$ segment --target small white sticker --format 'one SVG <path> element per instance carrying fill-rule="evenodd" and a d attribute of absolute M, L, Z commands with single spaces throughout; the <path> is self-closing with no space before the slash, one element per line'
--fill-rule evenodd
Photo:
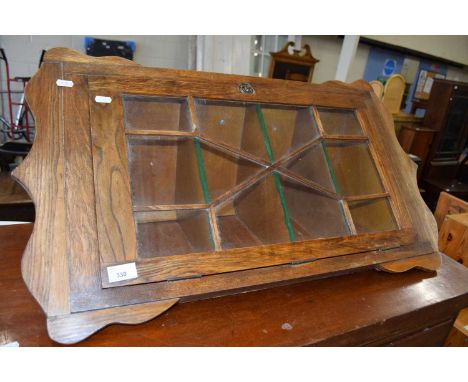
<path fill-rule="evenodd" d="M 74 84 L 73 81 L 67 80 L 58 79 L 56 82 L 56 85 L 62 87 L 73 87 Z"/>
<path fill-rule="evenodd" d="M 19 343 L 16 341 L 8 343 L 1 345 L 0 346 L 1 347 L 19 347 Z"/>
<path fill-rule="evenodd" d="M 130 263 L 107 267 L 108 278 L 110 283 L 127 280 L 137 278 L 138 276 L 135 262 Z"/>
<path fill-rule="evenodd" d="M 111 97 L 103 96 L 95 96 L 95 101 L 98 103 L 110 103 L 112 102 L 112 98 Z"/>

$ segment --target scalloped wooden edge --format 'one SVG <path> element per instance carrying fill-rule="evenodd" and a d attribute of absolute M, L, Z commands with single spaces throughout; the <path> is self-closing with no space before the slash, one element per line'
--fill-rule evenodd
<path fill-rule="evenodd" d="M 376 269 L 392 273 L 398 273 L 407 271 L 413 268 L 432 272 L 437 270 L 441 264 L 441 255 L 438 251 L 433 253 L 379 264 L 375 266 Z M 393 116 L 384 104 L 378 98 L 369 83 L 363 80 L 359 80 L 352 83 L 355 88 L 369 91 L 371 96 L 379 107 L 383 118 L 387 121 L 386 125 L 394 126 Z M 438 248 L 437 240 L 438 236 L 438 231 L 436 221 L 434 216 L 421 197 L 418 201 L 421 208 L 426 216 L 426 220 L 430 226 L 431 234 L 431 240 L 434 248 Z M 411 183 L 414 190 L 419 192 L 417 181 L 417 166 L 404 151 L 400 144 L 397 142 L 397 146 L 404 160 L 403 162 L 409 174 L 411 174 Z M 398 140 L 393 129 L 392 139 Z M 340 82 L 332 81 L 335 86 L 339 86 Z"/>
<path fill-rule="evenodd" d="M 143 323 L 152 319 L 163 313 L 179 301 L 179 299 L 170 299 L 161 301 L 115 307 L 60 316 L 47 317 L 47 328 L 50 338 L 59 343 L 69 345 L 82 341 L 103 328 L 112 324 L 128 324 L 133 325 Z"/>
<path fill-rule="evenodd" d="M 109 65 L 107 64 L 120 65 L 130 65 L 141 66 L 135 62 L 125 58 L 116 56 L 108 56 L 96 57 L 85 55 L 75 50 L 61 47 L 57 47 L 49 50 L 45 53 L 43 61 L 46 62 L 68 62 L 85 63 L 102 64 Z"/>
<path fill-rule="evenodd" d="M 435 253 L 400 260 L 387 262 L 376 265 L 376 269 L 392 273 L 398 273 L 407 271 L 414 268 L 426 271 L 436 271 L 440 267 L 441 263 L 441 253 Z"/>

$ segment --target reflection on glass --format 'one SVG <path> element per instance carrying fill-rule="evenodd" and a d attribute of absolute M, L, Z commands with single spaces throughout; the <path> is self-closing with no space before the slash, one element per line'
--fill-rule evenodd
<path fill-rule="evenodd" d="M 350 202 L 348 204 L 356 230 L 358 234 L 393 230 L 398 228 L 396 222 L 392 213 L 390 205 L 387 198 L 379 198 L 381 199 L 366 200 Z"/>
<path fill-rule="evenodd" d="M 276 45 L 276 36 L 274 35 L 268 35 L 264 36 L 265 40 L 264 49 L 266 53 L 275 52 L 277 48 Z"/>
<path fill-rule="evenodd" d="M 125 118 L 125 129 L 131 129 L 154 130 L 183 131 L 191 131 L 191 121 L 186 98 L 155 97 L 147 96 L 123 96 L 123 106 Z"/>
<path fill-rule="evenodd" d="M 202 100 L 196 100 L 196 111 L 202 137 L 228 145 L 235 149 L 249 153 L 262 160 L 271 162 L 279 159 L 286 154 L 312 140 L 319 135 L 310 108 L 302 107 L 266 105 L 258 105 L 247 103 L 225 102 L 218 102 Z"/>
<path fill-rule="evenodd" d="M 343 196 L 351 196 L 366 195 L 384 192 L 380 178 L 368 148 L 367 143 L 342 143 L 326 142 L 326 150 L 332 166 L 332 174 L 336 180 L 338 188 Z"/>
<path fill-rule="evenodd" d="M 316 183 L 320 185 L 331 192 L 335 192 L 335 187 L 334 187 L 322 145 L 319 142 L 310 148 L 304 151 L 287 162 L 284 166 L 286 168 L 295 174 L 308 180 Z"/>
<path fill-rule="evenodd" d="M 252 64 L 252 73 L 256 74 L 260 73 L 261 67 L 261 55 L 257 52 L 253 52 L 252 55 L 251 66 Z"/>
<path fill-rule="evenodd" d="M 194 140 L 185 138 L 153 137 L 128 138 L 128 155 L 133 205 L 137 207 L 152 205 L 191 204 L 204 203 L 205 201 L 200 181 Z"/>
<path fill-rule="evenodd" d="M 214 238 L 207 211 L 207 205 L 214 206 L 222 249 L 235 248 L 345 236 L 350 234 L 339 197 L 364 196 L 385 192 L 367 142 L 354 140 L 320 139 L 317 125 L 310 107 L 196 99 L 194 111 L 200 137 L 184 137 L 130 134 L 132 129 L 191 131 L 191 117 L 185 98 L 125 96 L 123 100 L 124 106 L 128 159 L 134 214 L 136 223 L 139 256 L 144 258 L 210 251 L 214 250 Z M 370 199 L 348 202 L 350 213 L 358 234 L 397 229 L 388 198 Z M 319 108 L 320 119 L 328 135 L 363 135 L 353 111 Z M 285 161 L 278 168 L 268 170 L 269 166 L 279 160 Z"/>
<path fill-rule="evenodd" d="M 210 199 L 215 199 L 229 191 L 234 187 L 244 182 L 265 168 L 264 167 L 250 161 L 242 158 L 235 154 L 227 153 L 206 144 L 201 144 L 201 152 L 206 176 Z"/>
<path fill-rule="evenodd" d="M 269 69 L 271 58 L 270 56 L 264 56 L 262 72 L 262 76 L 264 77 L 268 77 L 269 73 Z"/>
<path fill-rule="evenodd" d="M 288 230 L 284 218 L 283 210 L 275 181 L 272 175 L 264 178 L 229 201 L 222 204 L 216 210 L 217 219 L 220 231 L 222 245 L 223 249 L 253 245 L 264 244 L 285 243 L 290 241 Z"/>
<path fill-rule="evenodd" d="M 288 36 L 286 35 L 279 35 L 278 38 L 278 50 L 282 49 L 286 44 L 288 41 Z"/>
<path fill-rule="evenodd" d="M 348 235 L 349 231 L 339 201 L 323 195 L 312 189 L 292 179 L 277 173 L 269 175 L 216 208 L 217 221 L 220 229 L 221 240 L 223 249 L 267 244 L 282 243 Z"/>
<path fill-rule="evenodd" d="M 336 109 L 324 108 L 318 108 L 319 115 L 323 128 L 328 135 L 363 135 L 363 132 L 355 115 L 353 110 Z"/>
<path fill-rule="evenodd" d="M 204 210 L 174 210 L 172 211 L 156 211 L 140 214 L 140 220 L 137 224 L 138 255 L 142 258 L 148 258 L 202 252 L 208 252 L 213 250 L 213 244 L 209 222 L 208 213 Z"/>
<path fill-rule="evenodd" d="M 339 201 L 323 195 L 314 190 L 286 177 L 281 177 L 281 183 L 284 191 L 285 203 L 287 207 L 290 221 L 294 231 L 294 237 L 295 241 L 309 240 L 313 239 L 345 236 L 351 234 L 344 219 L 343 210 Z"/>

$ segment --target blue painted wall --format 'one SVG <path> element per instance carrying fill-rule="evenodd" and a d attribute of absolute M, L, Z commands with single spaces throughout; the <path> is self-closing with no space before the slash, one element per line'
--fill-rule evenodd
<path fill-rule="evenodd" d="M 436 62 L 418 58 L 413 56 L 406 55 L 391 50 L 378 47 L 370 47 L 367 64 L 364 73 L 364 80 L 368 81 L 379 80 L 384 84 L 391 74 L 397 74 L 401 73 L 403 63 L 405 58 L 410 58 L 419 61 L 419 66 L 415 78 L 411 79 L 406 79 L 407 82 L 411 82 L 412 84 L 409 90 L 405 107 L 405 111 L 409 113 L 411 110 L 412 102 L 416 87 L 420 70 L 426 70 L 446 75 L 447 73 L 447 65 Z M 389 75 L 386 71 L 389 67 L 389 61 L 394 61 L 395 65 L 394 71 Z"/>
<path fill-rule="evenodd" d="M 364 73 L 364 80 L 369 81 L 375 80 L 379 80 L 383 82 L 391 75 L 386 75 L 384 72 L 385 65 L 388 60 L 393 60 L 396 64 L 394 72 L 392 74 L 397 74 L 401 72 L 402 67 L 405 56 L 397 52 L 376 47 L 371 47 L 369 53 L 367 64 Z"/>

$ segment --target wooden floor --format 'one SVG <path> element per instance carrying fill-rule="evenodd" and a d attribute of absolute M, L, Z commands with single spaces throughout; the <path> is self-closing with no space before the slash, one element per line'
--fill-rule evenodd
<path fill-rule="evenodd" d="M 146 323 L 134 326 L 114 325 L 106 328 L 78 345 L 85 346 L 296 346 L 300 345 L 355 346 L 359 345 L 430 346 L 443 345 L 459 311 L 468 305 L 468 268 L 443 255 L 441 266 L 437 273 L 414 270 L 398 274 L 365 270 L 351 274 L 316 280 L 302 281 L 295 284 L 199 301 L 178 304 L 162 315 Z M 58 346 L 47 336 L 45 316 L 27 289 L 22 279 L 20 270 L 21 256 L 33 228 L 32 224 L 0 227 L 0 345 L 17 341 L 20 346 Z"/>

